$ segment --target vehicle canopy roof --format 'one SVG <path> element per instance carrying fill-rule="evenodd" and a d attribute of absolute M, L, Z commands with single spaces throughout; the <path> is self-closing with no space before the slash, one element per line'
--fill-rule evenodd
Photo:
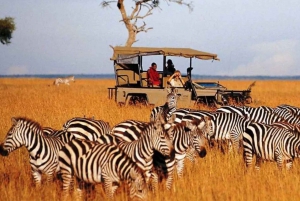
<path fill-rule="evenodd" d="M 111 56 L 111 60 L 118 60 L 120 55 L 127 57 L 127 56 L 133 58 L 131 57 L 142 56 L 153 55 L 174 56 L 178 56 L 188 58 L 196 58 L 204 60 L 211 60 L 211 59 L 215 60 L 219 60 L 219 59 L 216 54 L 200 51 L 194 49 L 188 48 L 181 48 L 161 47 L 130 47 L 116 46 L 114 47 L 113 48 L 114 52 L 112 58 Z"/>

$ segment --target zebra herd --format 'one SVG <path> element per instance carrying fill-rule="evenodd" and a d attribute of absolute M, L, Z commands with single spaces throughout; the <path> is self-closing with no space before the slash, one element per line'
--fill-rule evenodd
<path fill-rule="evenodd" d="M 145 122 L 133 120 L 127 120 L 118 124 L 111 128 L 108 122 L 88 118 L 74 117 L 64 123 L 62 130 L 58 130 L 48 127 L 42 127 L 37 121 L 23 117 L 12 118 L 12 125 L 8 132 L 4 141 L 0 147 L 0 155 L 7 156 L 13 151 L 23 146 L 28 150 L 32 176 L 35 182 L 36 186 L 41 186 L 42 174 L 46 175 L 46 182 L 52 182 L 54 174 L 58 174 L 62 180 L 63 197 L 69 196 L 69 191 L 73 189 L 76 182 L 78 195 L 80 198 L 83 187 L 82 183 L 87 184 L 103 183 L 104 189 L 107 197 L 112 199 L 116 190 L 122 181 L 127 181 L 129 189 L 129 197 L 134 198 L 145 199 L 150 188 L 153 192 L 158 192 L 158 183 L 160 180 L 160 169 L 163 168 L 167 169 L 169 178 L 167 188 L 170 189 L 173 181 L 171 173 L 173 171 L 178 152 L 181 156 L 187 148 L 192 147 L 204 156 L 206 153 L 204 146 L 204 139 L 197 135 L 196 130 L 204 128 L 204 124 L 202 120 L 196 120 L 192 122 L 176 124 L 170 121 L 166 121 L 163 115 L 158 115 L 154 121 L 149 122 Z"/>
<path fill-rule="evenodd" d="M 210 145 L 216 143 L 221 147 L 225 143 L 229 151 L 233 150 L 238 153 L 242 149 L 244 159 L 246 167 L 251 167 L 254 155 L 256 159 L 255 168 L 259 169 L 262 161 L 275 161 L 280 170 L 285 162 L 287 169 L 291 169 L 294 158 L 300 158 L 300 108 L 294 106 L 283 104 L 273 108 L 265 106 L 256 107 L 244 106 L 223 106 L 213 111 L 196 110 L 187 108 L 176 108 L 176 106 L 168 107 L 168 105 L 173 105 L 167 103 L 163 106 L 155 107 L 151 112 L 150 119 L 155 119 L 159 113 L 164 113 L 167 119 L 174 115 L 175 123 L 190 121 L 197 119 L 205 121 L 205 127 L 201 130 Z M 167 101 L 175 102 L 170 97 Z M 193 155 L 192 151 L 189 155 Z"/>
<path fill-rule="evenodd" d="M 206 144 L 212 146 L 216 144 L 224 149 L 238 153 L 242 150 L 246 166 L 250 168 L 254 155 L 256 159 L 256 170 L 262 161 L 276 161 L 279 168 L 282 168 L 285 161 L 288 169 L 292 167 L 293 158 L 300 156 L 300 108 L 288 105 L 280 105 L 274 108 L 263 106 L 259 107 L 239 106 L 223 106 L 215 111 L 208 111 L 185 108 L 176 108 L 178 95 L 175 91 L 170 91 L 167 96 L 165 105 L 154 108 L 151 112 L 149 122 L 145 122 L 131 119 L 123 121 L 111 127 L 107 121 L 90 118 L 74 117 L 64 123 L 60 131 L 49 127 L 43 127 L 36 121 L 23 117 L 12 118 L 12 125 L 0 147 L 0 154 L 4 156 L 23 146 L 28 150 L 32 176 L 37 186 L 41 186 L 42 173 L 46 175 L 46 182 L 52 182 L 54 174 L 59 174 L 62 180 L 63 197 L 67 197 L 76 183 L 78 195 L 82 196 L 83 184 L 93 184 L 102 183 L 107 197 L 112 199 L 118 187 L 124 180 L 128 185 L 130 198 L 146 199 L 148 191 L 158 192 L 158 184 L 162 179 L 166 180 L 166 189 L 171 190 L 175 173 L 179 177 L 183 177 L 184 164 L 185 158 L 194 161 L 196 156 L 205 157 L 207 153 Z"/>

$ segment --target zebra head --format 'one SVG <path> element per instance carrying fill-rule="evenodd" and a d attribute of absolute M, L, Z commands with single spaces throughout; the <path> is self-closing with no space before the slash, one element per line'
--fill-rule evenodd
<path fill-rule="evenodd" d="M 205 139 L 203 134 L 200 129 L 201 129 L 206 125 L 203 124 L 205 124 L 204 120 L 195 119 L 191 121 L 185 121 L 185 129 L 191 137 L 191 144 L 193 148 L 197 151 L 199 156 L 202 158 L 206 156 Z M 200 133 L 199 131 L 200 130 Z"/>
<path fill-rule="evenodd" d="M 42 133 L 42 131 L 41 127 L 38 123 L 34 122 L 31 121 L 25 118 L 14 118 L 14 117 L 10 120 L 12 120 L 12 126 L 9 130 L 3 143 L 1 144 L 0 149 L 0 154 L 4 156 L 8 156 L 10 152 L 14 151 L 14 150 L 19 148 L 24 145 L 26 146 L 30 143 L 28 141 L 29 137 L 26 137 L 25 134 L 29 134 L 31 130 L 36 130 Z M 34 139 L 32 135 L 31 137 L 33 139 Z"/>
<path fill-rule="evenodd" d="M 203 127 L 202 126 L 202 131 L 205 137 L 209 140 L 210 140 L 210 139 L 214 134 L 215 126 L 213 121 L 211 117 L 207 116 L 204 116 L 203 118 L 205 123 Z"/>
<path fill-rule="evenodd" d="M 129 174 L 130 176 L 130 180 L 128 180 L 128 184 L 130 189 L 130 198 L 133 199 L 135 198 L 141 200 L 145 200 L 147 197 L 147 187 L 144 175 L 140 169 L 132 167 Z"/>
<path fill-rule="evenodd" d="M 145 128 L 143 132 L 149 132 L 149 133 L 151 136 L 149 140 L 152 142 L 153 148 L 154 149 L 159 152 L 165 156 L 170 156 L 171 153 L 174 148 L 173 145 L 172 141 L 170 137 L 164 128 L 164 125 L 159 118 L 154 122 L 149 123 L 147 127 Z"/>
<path fill-rule="evenodd" d="M 166 99 L 166 103 L 168 107 L 169 110 L 173 111 L 173 110 L 175 111 L 176 109 L 178 97 L 181 95 L 178 94 L 178 90 L 175 88 L 171 89 L 168 89 L 167 91 L 168 93 Z"/>

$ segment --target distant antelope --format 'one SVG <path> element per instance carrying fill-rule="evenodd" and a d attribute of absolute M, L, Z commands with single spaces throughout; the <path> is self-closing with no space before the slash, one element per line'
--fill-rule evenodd
<path fill-rule="evenodd" d="M 69 85 L 70 80 L 71 81 L 75 82 L 75 77 L 73 76 L 69 76 L 64 78 L 59 78 L 55 79 L 55 82 L 54 80 L 53 85 L 59 86 L 59 84 L 64 84 Z"/>

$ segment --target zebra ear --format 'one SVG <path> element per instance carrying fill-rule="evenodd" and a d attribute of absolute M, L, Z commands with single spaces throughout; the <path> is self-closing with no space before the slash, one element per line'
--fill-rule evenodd
<path fill-rule="evenodd" d="M 18 120 L 17 122 L 16 118 L 12 117 L 11 119 L 12 123 L 12 125 L 15 125 L 13 126 L 17 125 Z"/>
<path fill-rule="evenodd" d="M 192 131 L 196 129 L 197 127 L 197 125 L 196 120 L 191 120 L 193 121 L 185 121 L 185 127 Z"/>
<path fill-rule="evenodd" d="M 171 124 L 175 123 L 176 115 L 174 114 L 173 113 L 167 123 Z"/>

